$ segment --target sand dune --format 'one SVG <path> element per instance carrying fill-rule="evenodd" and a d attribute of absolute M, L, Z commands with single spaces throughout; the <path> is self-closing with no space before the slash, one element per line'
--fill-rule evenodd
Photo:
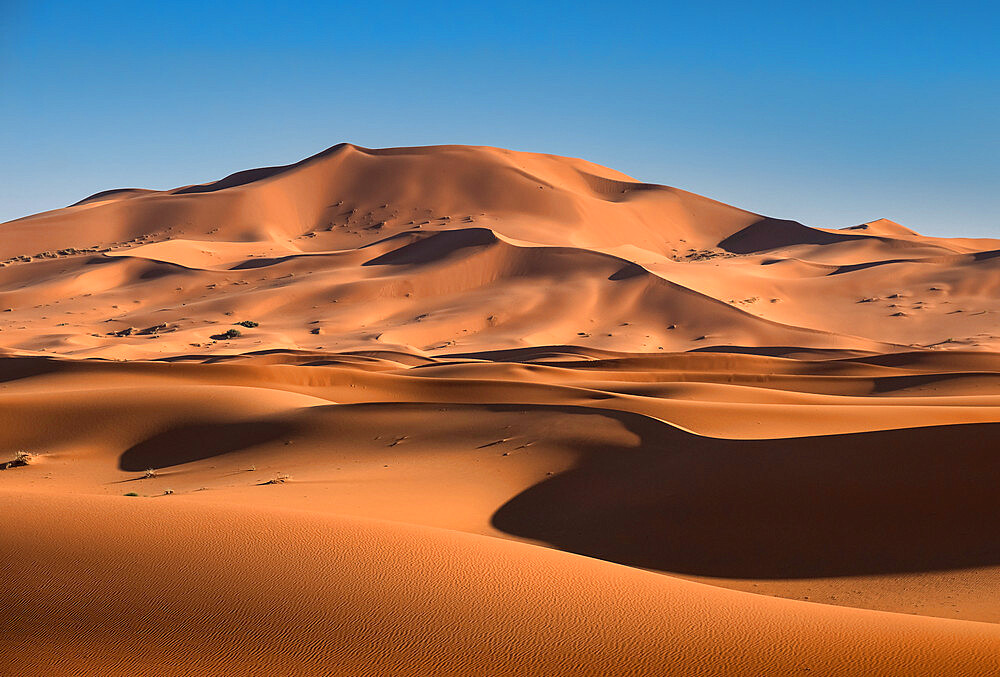
<path fill-rule="evenodd" d="M 619 173 L 580 161 L 485 148 L 365 149 L 343 144 L 293 166 L 239 173 L 214 183 L 168 191 L 109 191 L 74 206 L 4 224 L 0 252 L 7 265 L 0 280 L 0 305 L 12 311 L 2 322 L 5 345 L 23 351 L 136 359 L 188 352 L 194 342 L 200 353 L 259 347 L 347 350 L 378 346 L 412 352 L 454 347 L 470 350 L 562 343 L 636 352 L 688 350 L 706 345 L 778 345 L 887 351 L 901 347 L 994 347 L 1000 268 L 989 252 L 1000 249 L 1000 241 L 926 238 L 884 220 L 845 230 L 814 229 L 795 222 L 767 218 L 671 188 L 638 183 Z M 242 319 L 258 321 L 263 327 L 236 345 L 211 340 L 220 327 Z M 171 331 L 107 341 L 107 333 L 162 325 Z"/>
<path fill-rule="evenodd" d="M 474 147 L 368 149 L 342 144 L 293 165 L 252 170 L 174 190 L 110 189 L 58 210 L 0 224 L 0 496 L 6 518 L 3 542 L 4 674 L 1000 674 L 1000 551 L 997 530 L 1000 422 L 1000 240 L 931 238 L 886 219 L 835 230 L 767 217 L 575 159 Z"/>
<path fill-rule="evenodd" d="M 55 674 L 294 674 L 668 674 L 799 674 L 804 671 L 846 674 L 924 674 L 927 669 L 979 675 L 997 668 L 995 649 L 1000 630 L 991 625 L 829 608 L 728 591 L 534 547 L 435 530 L 277 510 L 200 508 L 178 500 L 167 506 L 121 498 L 67 497 L 1 492 L 0 499 L 11 526 L 2 534 L 19 585 L 4 587 L 5 639 L 19 649 L 18 670 Z M 86 613 L 85 628 L 73 621 Z M 53 536 L 40 541 L 37 528 Z"/>

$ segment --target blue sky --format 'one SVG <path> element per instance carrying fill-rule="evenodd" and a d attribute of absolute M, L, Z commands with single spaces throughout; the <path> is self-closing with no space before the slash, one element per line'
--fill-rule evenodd
<path fill-rule="evenodd" d="M 68 204 L 100 190 L 118 187 L 168 188 L 210 180 L 249 167 L 293 162 L 344 140 L 371 147 L 449 143 L 489 145 L 583 157 L 648 181 L 673 185 L 762 213 L 824 227 L 838 227 L 886 216 L 930 235 L 1000 236 L 1000 2 L 870 2 L 541 3 L 286 3 L 75 3 L 0 1 L 0 221 Z"/>

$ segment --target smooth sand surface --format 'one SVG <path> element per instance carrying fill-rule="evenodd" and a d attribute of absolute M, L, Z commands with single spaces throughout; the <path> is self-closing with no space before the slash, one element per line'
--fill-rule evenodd
<path fill-rule="evenodd" d="M 745 674 L 972 675 L 1000 673 L 1000 374 L 1000 240 L 929 238 L 885 219 L 837 230 L 764 217 L 676 189 L 646 184 L 582 160 L 459 146 L 373 150 L 342 144 L 294 165 L 241 172 L 220 181 L 168 191 L 105 191 L 72 206 L 0 225 L 0 562 L 1 674 L 596 674 Z"/>
<path fill-rule="evenodd" d="M 993 625 L 827 607 L 729 591 L 532 546 L 447 531 L 304 512 L 195 505 L 187 501 L 130 500 L 120 497 L 68 496 L 3 491 L 0 501 L 10 525 L 2 536 L 18 584 L 0 587 L 9 665 L 23 674 L 510 674 L 802 674 L 981 674 L 1000 667 L 995 650 L 1000 630 Z"/>

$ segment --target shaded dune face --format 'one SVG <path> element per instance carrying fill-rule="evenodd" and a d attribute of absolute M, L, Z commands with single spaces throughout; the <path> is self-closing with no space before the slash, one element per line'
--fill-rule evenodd
<path fill-rule="evenodd" d="M 200 423 L 181 425 L 157 434 L 132 446 L 121 455 L 119 466 L 122 471 L 138 472 L 148 469 L 163 469 L 218 456 L 286 438 L 293 429 L 289 424 L 278 421 L 257 420 L 253 421 Z"/>
<path fill-rule="evenodd" d="M 549 542 L 565 550 L 640 567 L 707 576 L 735 578 L 824 577 L 939 570 L 1000 564 L 997 524 L 986 517 L 1000 510 L 995 483 L 1000 474 L 1000 456 L 994 451 L 1000 435 L 997 425 L 955 426 L 776 440 L 722 440 L 693 435 L 636 415 L 614 414 L 641 442 L 635 447 L 586 450 L 575 468 L 528 489 L 500 508 L 492 519 L 498 529 L 528 538 Z"/>
<path fill-rule="evenodd" d="M 823 245 L 856 240 L 864 240 L 865 236 L 830 232 L 807 227 L 797 222 L 768 218 L 762 219 L 727 237 L 718 243 L 719 247 L 729 252 L 740 254 L 749 254 L 800 245 Z"/>
<path fill-rule="evenodd" d="M 1000 240 L 925 237 L 885 219 L 836 230 L 765 216 L 576 159 L 479 147 L 368 149 L 342 143 L 296 164 L 255 169 L 174 190 L 108 189 L 63 209 L 0 224 L 0 504 L 8 521 L 0 533 L 0 622 L 11 651 L 0 652 L 0 674 L 701 675 L 941 675 L 1000 674 L 1000 536 L 994 515 L 1000 512 Z"/>

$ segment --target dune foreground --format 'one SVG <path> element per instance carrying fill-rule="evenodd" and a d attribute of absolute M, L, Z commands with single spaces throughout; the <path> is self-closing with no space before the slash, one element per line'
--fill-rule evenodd
<path fill-rule="evenodd" d="M 244 171 L 211 183 L 163 191 L 112 189 L 65 208 L 0 224 L 0 590 L 2 675 L 555 675 L 991 675 L 1000 668 L 1000 240 L 927 238 L 886 219 L 840 229 L 821 229 L 752 213 L 673 188 L 644 183 L 582 160 L 477 147 L 366 149 L 343 143 L 295 165 Z"/>

